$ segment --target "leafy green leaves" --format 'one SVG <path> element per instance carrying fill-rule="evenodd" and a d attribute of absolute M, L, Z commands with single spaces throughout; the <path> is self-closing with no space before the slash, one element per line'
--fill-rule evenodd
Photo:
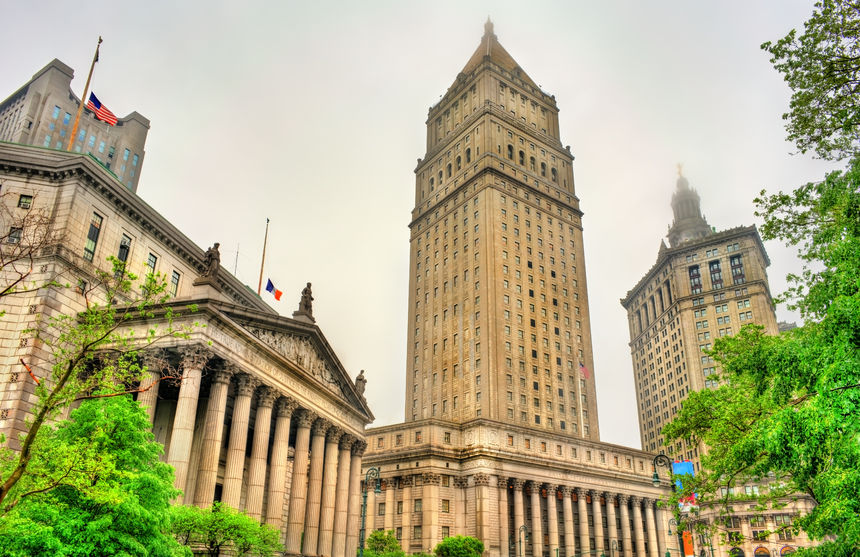
<path fill-rule="evenodd" d="M 277 530 L 221 503 L 216 501 L 210 509 L 202 509 L 191 506 L 177 506 L 171 509 L 172 520 L 171 531 L 177 540 L 183 545 L 193 547 L 202 547 L 213 557 L 219 555 L 222 550 L 232 549 L 231 554 L 240 557 L 246 555 L 270 556 L 283 549 L 278 540 L 279 534 Z"/>

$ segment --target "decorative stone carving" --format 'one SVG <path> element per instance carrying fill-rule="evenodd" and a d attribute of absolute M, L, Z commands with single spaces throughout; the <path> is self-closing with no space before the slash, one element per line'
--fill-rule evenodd
<path fill-rule="evenodd" d="M 199 345 L 195 345 L 193 346 L 183 347 L 180 351 L 182 362 L 183 369 L 191 368 L 192 369 L 202 369 L 206 364 L 214 355 L 212 351 Z"/>
<path fill-rule="evenodd" d="M 352 445 L 356 440 L 355 438 L 349 435 L 344 434 L 340 439 L 339 444 L 339 449 L 344 450 L 351 449 Z"/>
<path fill-rule="evenodd" d="M 298 405 L 297 401 L 291 398 L 286 396 L 282 396 L 278 401 L 276 408 L 277 416 L 280 417 L 287 417 L 292 415 Z"/>
<path fill-rule="evenodd" d="M 352 444 L 351 451 L 352 456 L 362 456 L 367 448 L 367 443 L 362 440 L 357 440 Z"/>
<path fill-rule="evenodd" d="M 311 428 L 316 420 L 317 418 L 316 414 L 306 409 L 299 409 L 297 413 L 297 423 L 298 427 Z"/>
<path fill-rule="evenodd" d="M 475 486 L 488 486 L 490 482 L 490 475 L 483 473 L 477 473 L 473 475 Z"/>
<path fill-rule="evenodd" d="M 322 418 L 318 418 L 314 423 L 312 427 L 312 435 L 320 435 L 325 436 L 327 432 L 332 426 L 332 424 Z"/>
<path fill-rule="evenodd" d="M 568 486 L 567 486 L 561 485 L 563 486 L 559 486 L 558 490 L 559 490 L 564 498 L 569 497 L 572 491 L 572 489 Z"/>
<path fill-rule="evenodd" d="M 641 497 L 637 496 L 630 496 L 629 498 L 633 505 L 636 506 L 640 506 L 643 500 Z"/>
<path fill-rule="evenodd" d="M 613 493 L 607 492 L 603 495 L 605 495 L 605 499 L 607 506 L 615 506 L 617 495 Z"/>
<path fill-rule="evenodd" d="M 341 438 L 346 434 L 342 429 L 332 426 L 328 429 L 327 436 L 327 442 L 339 443 Z"/>
<path fill-rule="evenodd" d="M 465 477 L 455 477 L 453 480 L 454 487 L 460 489 L 466 488 L 468 485 L 468 479 Z"/>
<path fill-rule="evenodd" d="M 212 383 L 229 384 L 230 380 L 232 376 L 232 372 L 228 369 L 223 369 L 215 372 L 212 376 Z"/>
<path fill-rule="evenodd" d="M 572 491 L 576 494 L 577 498 L 584 497 L 586 496 L 587 492 L 584 488 L 578 487 L 574 487 Z"/>
<path fill-rule="evenodd" d="M 241 374 L 237 376 L 237 392 L 239 396 L 252 396 L 256 388 L 259 384 L 259 381 L 247 374 Z"/>
<path fill-rule="evenodd" d="M 258 403 L 258 407 L 272 407 L 275 401 L 280 395 L 280 393 L 273 389 L 269 387 L 264 385 L 258 389 L 257 394 Z"/>
<path fill-rule="evenodd" d="M 201 276 L 207 278 L 211 279 L 216 277 L 220 266 L 220 255 L 219 248 L 220 244 L 216 242 L 213 246 L 207 249 L 204 256 L 205 269 Z"/>
<path fill-rule="evenodd" d="M 521 479 L 516 478 L 511 481 L 515 490 L 519 491 L 523 491 L 526 481 Z"/>
<path fill-rule="evenodd" d="M 167 365 L 167 363 L 164 352 L 160 350 L 146 350 L 141 353 L 142 364 L 151 372 L 156 373 L 160 373 Z"/>
<path fill-rule="evenodd" d="M 618 494 L 617 497 L 620 505 L 625 506 L 629 503 L 630 499 L 630 496 L 623 494 Z"/>
<path fill-rule="evenodd" d="M 427 473 L 422 474 L 422 483 L 425 485 L 441 485 L 441 475 L 437 474 Z"/>
<path fill-rule="evenodd" d="M 402 476 L 400 479 L 399 484 L 400 488 L 402 488 L 413 487 L 414 483 L 414 479 L 413 476 Z"/>
<path fill-rule="evenodd" d="M 355 388 L 357 393 L 363 397 L 364 397 L 364 393 L 366 386 L 367 381 L 364 374 L 366 372 L 362 369 L 355 380 Z"/>

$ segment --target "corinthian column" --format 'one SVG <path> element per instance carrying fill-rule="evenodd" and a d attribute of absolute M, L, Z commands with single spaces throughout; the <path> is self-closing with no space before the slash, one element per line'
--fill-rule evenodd
<path fill-rule="evenodd" d="M 525 547 L 519 548 L 520 544 L 525 545 L 525 539 L 520 540 L 520 529 L 525 525 L 524 500 L 523 494 L 525 482 L 520 479 L 513 479 L 514 499 L 514 533 L 517 546 L 524 555 L 525 551 Z"/>
<path fill-rule="evenodd" d="M 412 488 L 414 484 L 414 480 L 412 476 L 405 476 L 401 478 L 400 483 L 403 493 L 403 497 L 402 501 L 403 507 L 403 512 L 401 516 L 402 536 L 402 547 L 407 554 L 411 554 L 412 526 L 411 520 L 413 509 Z"/>
<path fill-rule="evenodd" d="M 510 508 L 508 498 L 508 478 L 500 475 L 497 480 L 498 493 L 499 525 L 500 557 L 509 557 L 510 552 L 509 511 Z"/>
<path fill-rule="evenodd" d="M 140 390 L 137 397 L 137 401 L 141 407 L 145 409 L 149 419 L 150 425 L 154 424 L 154 419 L 158 397 L 159 383 L 164 365 L 164 359 L 159 351 L 148 350 L 143 353 L 143 363 L 147 370 L 144 377 L 141 381 Z"/>
<path fill-rule="evenodd" d="M 188 470 L 202 371 L 206 363 L 212 356 L 212 352 L 201 347 L 185 348 L 181 353 L 183 372 L 176 408 L 168 453 L 167 461 L 175 470 L 174 487 L 185 492 Z M 179 496 L 180 502 L 184 496 Z"/>
<path fill-rule="evenodd" d="M 644 499 L 646 523 L 647 528 L 649 553 L 651 557 L 660 557 L 656 529 L 654 510 L 654 501 L 650 499 Z"/>
<path fill-rule="evenodd" d="M 571 496 L 571 488 L 562 485 L 560 489 L 562 494 L 565 538 L 565 553 L 566 557 L 573 557 L 576 551 L 573 511 Z"/>
<path fill-rule="evenodd" d="M 610 549 L 611 550 L 613 541 L 617 542 L 618 537 L 615 506 L 616 498 L 615 494 L 607 493 L 605 494 L 606 500 L 608 532 Z"/>
<path fill-rule="evenodd" d="M 623 552 L 624 557 L 632 557 L 633 541 L 630 526 L 630 519 L 628 505 L 630 497 L 626 495 L 618 495 L 622 530 Z"/>
<path fill-rule="evenodd" d="M 349 496 L 347 522 L 346 549 L 344 555 L 348 557 L 356 554 L 358 541 L 361 501 L 360 485 L 361 481 L 362 463 L 362 456 L 366 448 L 366 442 L 357 440 L 352 444 L 351 451 L 352 455 L 349 474 Z M 393 494 L 393 489 L 388 485 L 386 495 L 390 489 Z M 386 515 L 388 512 L 388 505 L 386 505 Z"/>
<path fill-rule="evenodd" d="M 283 514 L 287 466 L 289 446 L 288 445 L 292 414 L 297 405 L 295 401 L 288 397 L 282 397 L 278 402 L 276 412 L 276 421 L 274 439 L 270 464 L 270 470 L 266 519 L 266 523 L 280 531 L 283 521 Z"/>
<path fill-rule="evenodd" d="M 334 524 L 330 555 L 334 556 L 345 555 L 346 543 L 346 535 L 348 520 L 348 512 L 351 457 L 351 448 L 355 438 L 345 435 L 340 440 L 338 460 L 336 490 L 334 510 Z M 372 519 L 375 514 L 373 501 L 368 498 L 369 502 L 367 510 L 368 524 L 368 530 L 372 531 Z M 373 493 L 373 489 L 369 489 L 369 493 Z"/>
<path fill-rule="evenodd" d="M 645 539 L 645 535 L 643 527 L 641 506 L 642 498 L 634 496 L 630 498 L 633 506 L 633 515 L 636 549 L 637 556 L 646 556 Z"/>
<path fill-rule="evenodd" d="M 441 476 L 437 474 L 424 473 L 422 477 L 423 490 L 422 529 L 422 533 L 427 547 L 435 547 L 439 541 L 439 504 L 440 499 L 439 494 L 439 487 L 441 483 Z"/>
<path fill-rule="evenodd" d="M 589 493 L 592 499 L 592 510 L 594 526 L 594 534 L 596 546 L 596 550 L 599 552 L 603 552 L 605 548 L 604 543 L 604 534 L 602 512 L 600 498 L 601 494 L 597 491 L 592 490 Z"/>
<path fill-rule="evenodd" d="M 532 545 L 533 555 L 539 557 L 543 555 L 543 533 L 542 524 L 541 501 L 541 485 L 533 481 L 531 484 L 531 506 L 532 528 Z"/>
<path fill-rule="evenodd" d="M 320 509 L 324 468 L 325 444 L 326 433 L 331 426 L 328 422 L 319 418 L 314 424 L 312 432 L 310 460 L 310 468 L 308 484 L 308 494 L 305 517 L 305 527 L 302 554 L 312 556 L 318 555 L 317 551 L 319 538 Z"/>
<path fill-rule="evenodd" d="M 242 483 L 244 471 L 248 428 L 251 400 L 258 381 L 246 374 L 240 374 L 237 380 L 237 388 L 233 411 L 232 423 L 230 433 L 222 499 L 223 503 L 235 509 L 239 509 L 241 497 Z"/>
<path fill-rule="evenodd" d="M 476 473 L 474 476 L 476 498 L 477 522 L 477 530 L 478 538 L 482 540 L 487 540 L 487 549 L 489 552 L 490 532 L 490 526 L 491 504 L 489 496 L 489 484 L 490 476 L 484 473 Z"/>
<path fill-rule="evenodd" d="M 293 468 L 291 482 L 290 501 L 288 517 L 288 527 L 285 546 L 286 553 L 295 555 L 301 552 L 301 544 L 306 508 L 309 446 L 311 427 L 317 415 L 303 409 L 298 411 L 297 416 L 298 427 L 297 428 Z"/>
<path fill-rule="evenodd" d="M 580 552 L 583 553 L 589 550 L 590 546 L 588 524 L 588 517 L 586 496 L 586 492 L 584 489 L 576 487 L 575 492 L 577 497 L 579 521 Z"/>
<path fill-rule="evenodd" d="M 332 555 L 331 551 L 333 534 L 333 524 L 335 512 L 335 500 L 338 476 L 339 443 L 344 434 L 343 430 L 333 427 L 328 432 L 326 443 L 324 469 L 321 499 L 321 508 L 319 522 L 319 531 L 317 549 L 317 555 L 328 556 Z"/>
<path fill-rule="evenodd" d="M 204 425 L 202 451 L 199 466 L 197 483 L 194 494 L 195 505 L 202 508 L 209 508 L 213 502 L 221 449 L 228 388 L 232 374 L 230 370 L 220 370 L 213 375 L 212 380 Z"/>
<path fill-rule="evenodd" d="M 259 520 L 261 516 L 266 474 L 266 464 L 270 434 L 272 409 L 274 400 L 280 395 L 275 391 L 265 386 L 258 390 L 258 404 L 255 421 L 254 434 L 251 457 L 249 465 L 249 474 L 246 507 L 246 511 L 249 516 Z"/>
<path fill-rule="evenodd" d="M 557 486 L 551 484 L 547 486 L 547 508 L 548 522 L 547 527 L 548 531 L 549 545 L 548 549 L 550 557 L 554 557 L 559 547 L 559 534 L 557 504 Z"/>

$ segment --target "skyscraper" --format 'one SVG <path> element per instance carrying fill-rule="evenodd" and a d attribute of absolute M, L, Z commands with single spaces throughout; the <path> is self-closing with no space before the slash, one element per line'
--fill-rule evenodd
<path fill-rule="evenodd" d="M 542 91 L 499 43 L 488 21 L 480 44 L 440 102 L 430 109 L 427 121 L 427 151 L 416 169 L 416 195 L 410 228 L 409 332 L 406 392 L 406 421 L 435 418 L 461 423 L 481 417 L 587 439 L 599 439 L 582 234 L 581 212 L 575 190 L 570 148 L 561 145 L 556 98 Z"/>
<path fill-rule="evenodd" d="M 368 492 L 367 530 L 393 530 L 407 553 L 431 550 L 442 539 L 456 534 L 481 538 L 490 557 L 521 555 L 568 557 L 584 553 L 653 556 L 665 553 L 668 516 L 654 504 L 669 488 L 669 482 L 652 484 L 652 454 L 599 442 L 580 207 L 574 184 L 571 150 L 561 143 L 555 97 L 543 92 L 499 43 L 489 20 L 479 45 L 439 103 L 431 108 L 427 120 L 427 151 L 416 167 L 416 198 L 410 221 L 410 272 L 405 423 L 369 429 L 364 469 L 377 468 L 383 481 L 383 493 Z"/>

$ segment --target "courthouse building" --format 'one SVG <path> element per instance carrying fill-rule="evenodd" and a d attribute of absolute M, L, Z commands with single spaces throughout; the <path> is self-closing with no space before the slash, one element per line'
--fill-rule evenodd
<path fill-rule="evenodd" d="M 689 392 L 718 386 L 718 366 L 706 352 L 716 338 L 736 334 L 743 325 L 754 323 L 763 326 L 767 334 L 778 334 L 779 330 L 766 272 L 770 262 L 755 226 L 744 226 L 718 231 L 711 227 L 702 215 L 699 195 L 684 176 L 679 176 L 671 202 L 674 220 L 667 234 L 669 245 L 661 240 L 655 264 L 620 302 L 627 311 L 642 447 L 652 452 L 664 452 L 678 460 L 690 460 L 698 472 L 702 447 L 687 442 L 666 440 L 661 433 L 662 428 L 675 418 Z M 784 509 L 762 513 L 745 496 L 765 487 L 750 484 L 736 488 L 734 514 L 722 528 L 727 544 L 718 547 L 718 537 L 711 540 L 716 554 L 733 556 L 785 554 L 810 543 L 804 534 L 792 535 L 790 531 L 767 534 L 791 523 L 794 516 L 811 510 L 814 501 L 801 494 L 786 500 Z M 715 520 L 713 514 L 703 510 L 703 520 Z"/>
<path fill-rule="evenodd" d="M 678 544 L 667 534 L 668 514 L 655 502 L 669 491 L 668 471 L 660 469 L 664 482 L 653 485 L 652 453 L 600 442 L 582 232 L 582 212 L 574 183 L 572 151 L 561 143 L 556 98 L 542 91 L 499 43 L 489 21 L 479 46 L 427 119 L 427 151 L 416 167 L 415 206 L 411 215 L 408 337 L 406 371 L 405 423 L 368 430 L 365 469 L 379 468 L 384 491 L 368 494 L 367 529 L 394 530 L 406 553 L 427 552 L 446 536 L 469 535 L 483 540 L 488 556 L 571 557 L 584 554 L 659 557 Z"/>
<path fill-rule="evenodd" d="M 35 399 L 34 384 L 22 361 L 31 367 L 36 378 L 49 377 L 51 355 L 44 345 L 25 330 L 46 325 L 53 316 L 75 314 L 85 308 L 83 292 L 98 282 L 97 270 L 110 270 L 109 255 L 123 261 L 134 274 L 160 273 L 166 278 L 171 298 L 167 306 L 155 308 L 156 317 L 130 325 L 142 331 L 164 325 L 164 308 L 171 307 L 181 313 L 174 326 L 191 325 L 190 337 L 148 347 L 141 356 L 149 368 L 144 387 L 158 379 L 164 369 L 178 370 L 182 382 L 161 381 L 138 397 L 148 412 L 157 440 L 165 445 L 164 460 L 176 469 L 175 485 L 184 492 L 179 502 L 207 507 L 217 499 L 279 528 L 289 554 L 354 556 L 358 540 L 361 459 L 365 448 L 365 426 L 374 419 L 363 397 L 316 323 L 308 297 L 292 318 L 279 316 L 245 285 L 217 265 L 216 246 L 205 252 L 139 197 L 100 161 L 85 154 L 0 142 L 0 195 L 4 243 L 0 244 L 4 257 L 26 249 L 36 231 L 27 228 L 34 217 L 48 218 L 55 237 L 20 265 L 4 265 L 1 279 L 4 285 L 31 271 L 20 285 L 22 289 L 54 282 L 72 287 L 49 286 L 2 297 L 5 314 L 0 320 L 0 431 L 14 441 L 23 430 Z"/>

